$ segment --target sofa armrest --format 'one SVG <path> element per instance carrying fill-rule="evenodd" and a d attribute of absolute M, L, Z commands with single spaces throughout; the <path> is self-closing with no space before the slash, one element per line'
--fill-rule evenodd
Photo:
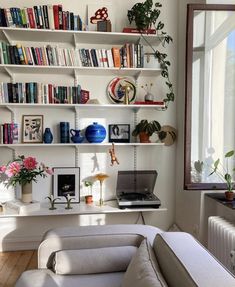
<path fill-rule="evenodd" d="M 220 287 L 222 286 L 231 287 L 235 286 L 235 277 L 224 268 L 206 249 L 189 234 L 182 232 L 166 232 L 156 236 L 153 246 L 161 271 L 168 285 L 172 287 L 197 287 L 195 286 L 204 287 Z"/>
<path fill-rule="evenodd" d="M 151 226 L 136 224 L 125 224 L 123 225 L 114 225 L 92 226 L 86 226 L 68 227 L 53 229 L 49 231 L 45 234 L 41 243 L 38 249 L 38 268 L 52 268 L 52 262 L 54 254 L 57 250 L 81 249 L 96 248 L 120 246 L 139 246 L 142 240 L 146 237 L 152 245 L 155 235 L 163 231 L 155 227 Z"/>

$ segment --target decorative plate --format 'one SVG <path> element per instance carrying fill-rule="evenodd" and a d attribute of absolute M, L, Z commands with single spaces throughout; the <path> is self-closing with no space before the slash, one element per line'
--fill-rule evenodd
<path fill-rule="evenodd" d="M 135 102 L 134 101 L 136 97 L 136 87 L 134 82 L 132 79 L 125 77 L 119 78 L 121 77 L 115 77 L 115 78 L 111 80 L 107 87 L 107 94 L 111 101 L 116 104 L 123 104 L 125 100 L 125 93 L 127 86 L 129 89 L 129 103 Z"/>

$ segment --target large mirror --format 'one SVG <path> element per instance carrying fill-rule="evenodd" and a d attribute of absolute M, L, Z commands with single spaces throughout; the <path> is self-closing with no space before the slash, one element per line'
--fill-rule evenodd
<path fill-rule="evenodd" d="M 207 167 L 218 158 L 222 161 L 226 152 L 235 148 L 235 5 L 208 5 L 188 4 L 187 27 L 186 85 L 185 141 L 185 156 L 184 185 L 185 189 L 222 189 L 226 187 L 220 180 L 217 175 L 208 176 L 211 170 L 203 169 L 203 172 L 199 173 L 195 170 L 194 163 L 199 160 L 205 162 Z"/>

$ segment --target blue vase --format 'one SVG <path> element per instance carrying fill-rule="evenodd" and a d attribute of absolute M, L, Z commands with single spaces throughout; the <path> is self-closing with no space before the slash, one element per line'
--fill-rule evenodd
<path fill-rule="evenodd" d="M 69 122 L 60 122 L 60 142 L 63 143 L 69 143 L 70 141 L 70 137 L 69 133 L 70 127 Z"/>
<path fill-rule="evenodd" d="M 51 132 L 50 128 L 45 128 L 45 131 L 43 135 L 43 139 L 44 143 L 48 144 L 52 143 L 53 139 L 53 136 Z"/>
<path fill-rule="evenodd" d="M 105 139 L 106 135 L 106 129 L 101 125 L 96 122 L 92 123 L 94 124 L 88 126 L 86 129 L 85 135 L 88 142 L 93 143 L 100 143 Z"/>

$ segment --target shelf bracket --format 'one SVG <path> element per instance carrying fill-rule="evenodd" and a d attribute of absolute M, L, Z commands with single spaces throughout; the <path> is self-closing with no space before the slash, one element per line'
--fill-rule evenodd
<path fill-rule="evenodd" d="M 12 72 L 6 67 L 4 67 L 5 72 L 7 73 L 10 78 L 11 76 L 11 80 L 14 81 L 14 77 Z"/>
<path fill-rule="evenodd" d="M 75 115 L 75 129 L 78 129 L 79 123 L 79 108 L 78 107 L 74 107 Z"/>
<path fill-rule="evenodd" d="M 12 45 L 12 41 L 10 37 L 9 36 L 6 31 L 2 30 L 2 32 L 5 38 L 10 45 Z"/>
<path fill-rule="evenodd" d="M 141 76 L 142 72 L 143 71 L 138 71 L 134 76 L 136 86 L 137 85 L 139 77 Z"/>
<path fill-rule="evenodd" d="M 76 44 L 77 44 L 76 40 L 76 36 L 74 32 L 73 37 L 73 45 L 76 50 Z"/>
<path fill-rule="evenodd" d="M 79 146 L 77 145 L 75 145 L 75 167 L 78 167 L 79 165 Z"/>
<path fill-rule="evenodd" d="M 76 69 L 73 70 L 74 82 L 74 86 L 77 86 L 78 84 L 78 71 L 77 73 Z"/>
<path fill-rule="evenodd" d="M 5 108 L 9 110 L 11 114 L 11 121 L 14 122 L 15 122 L 16 118 L 15 120 L 15 111 L 9 106 L 5 106 Z"/>

